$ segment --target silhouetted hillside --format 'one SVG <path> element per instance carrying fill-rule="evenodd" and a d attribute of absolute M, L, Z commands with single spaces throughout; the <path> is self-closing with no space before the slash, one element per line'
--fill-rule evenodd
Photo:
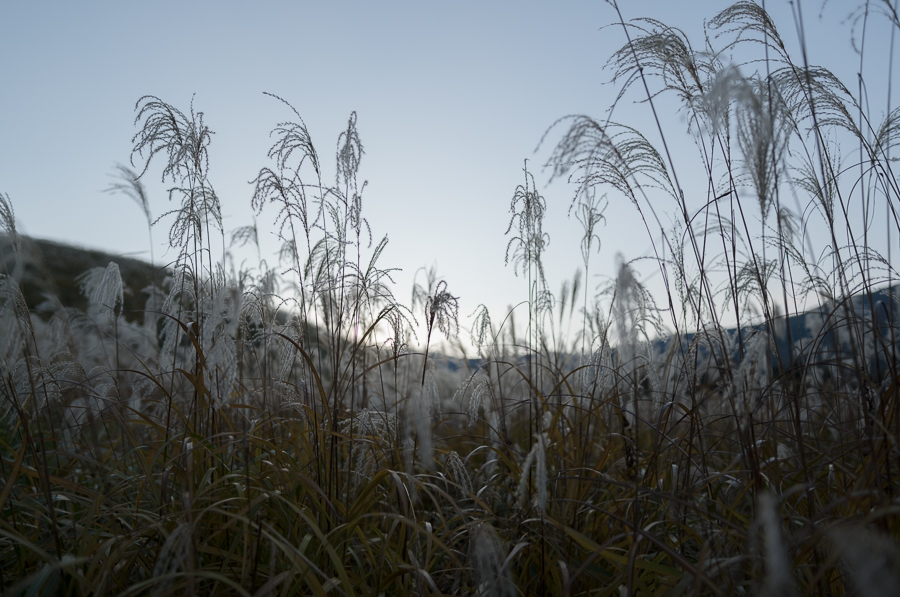
<path fill-rule="evenodd" d="M 94 267 L 106 267 L 111 260 L 118 264 L 124 287 L 124 315 L 129 319 L 139 319 L 147 297 L 141 291 L 152 283 L 161 284 L 166 274 L 165 268 L 156 267 L 137 259 L 45 240 L 21 236 L 19 256 L 21 267 L 17 267 L 17 259 L 9 238 L 5 235 L 0 237 L 0 272 L 13 276 L 17 279 L 29 308 L 33 310 L 49 298 L 54 297 L 64 306 L 86 309 L 88 300 L 82 295 L 77 280 L 79 275 Z"/>

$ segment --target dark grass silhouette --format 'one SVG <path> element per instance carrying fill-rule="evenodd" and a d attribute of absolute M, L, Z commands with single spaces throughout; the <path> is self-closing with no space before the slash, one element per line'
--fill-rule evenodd
<path fill-rule="evenodd" d="M 878 116 L 829 71 L 788 53 L 778 30 L 761 6 L 741 1 L 708 21 L 701 50 L 679 31 L 653 19 L 617 23 L 625 42 L 608 63 L 621 99 L 634 93 L 657 118 L 649 130 L 580 115 L 559 121 L 563 134 L 548 166 L 552 177 L 569 176 L 577 190 L 571 207 L 582 225 L 584 271 L 555 295 L 548 289 L 541 253 L 549 240 L 540 225 L 546 205 L 526 164 L 524 183 L 513 191 L 507 259 L 529 282 L 526 321 L 517 329 L 513 310 L 498 319 L 480 306 L 473 324 L 474 369 L 456 376 L 430 348 L 434 326 L 453 340 L 458 325 L 453 284 L 428 271 L 406 307 L 395 298 L 390 270 L 379 263 L 388 238 L 377 241 L 363 215 L 365 185 L 356 178 L 365 155 L 355 113 L 338 137 L 332 179 L 298 112 L 276 95 L 272 105 L 288 118 L 274 126 L 268 158 L 252 185 L 252 205 L 276 220 L 280 262 L 235 271 L 215 247 L 224 238 L 219 201 L 209 176 L 213 134 L 193 105 L 185 112 L 151 95 L 136 104 L 133 170 L 140 177 L 157 173 L 170 185 L 169 242 L 178 257 L 148 288 L 141 318 L 129 317 L 124 263 L 101 264 L 78 279 L 83 302 L 51 300 L 37 312 L 29 311 L 26 244 L 17 236 L 11 198 L 0 195 L 0 221 L 13 242 L 3 246 L 6 273 L 0 281 L 0 363 L 3 416 L 0 437 L 0 584 L 7 594 L 395 595 L 893 594 L 897 586 L 898 393 L 892 260 L 850 216 L 862 209 L 881 215 L 890 247 L 898 231 L 892 153 L 900 111 Z M 583 283 L 599 241 L 605 197 L 630 200 L 643 216 L 667 293 L 653 297 L 635 264 L 622 257 L 612 280 L 594 297 Z M 708 195 L 696 206 L 687 199 L 656 107 L 667 96 L 679 102 L 703 163 Z M 234 244 L 257 244 L 256 224 L 230 233 Z M 866 4 L 874 17 L 900 24 L 889 4 Z M 426 325 L 425 354 L 408 347 L 418 323 Z M 663 200 L 668 201 L 676 223 L 662 227 Z M 581 320 L 581 331 L 567 335 L 565 322 Z M 121 190 L 138 192 L 127 177 Z"/>

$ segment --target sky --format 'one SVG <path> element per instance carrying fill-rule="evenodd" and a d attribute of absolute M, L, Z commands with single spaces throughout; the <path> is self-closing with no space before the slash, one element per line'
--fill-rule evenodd
<path fill-rule="evenodd" d="M 562 128 L 549 129 L 562 116 L 581 113 L 604 119 L 617 93 L 603 64 L 625 42 L 612 7 L 604 1 L 528 2 L 195 2 L 3 2 L 0 11 L 0 190 L 12 199 L 21 233 L 149 260 L 149 242 L 142 212 L 125 197 L 105 194 L 114 162 L 129 161 L 137 99 L 152 94 L 186 112 L 192 103 L 215 133 L 210 149 L 210 179 L 222 202 L 225 233 L 258 219 L 263 255 L 275 260 L 274 209 L 256 215 L 250 207 L 251 181 L 267 162 L 270 129 L 293 114 L 263 91 L 279 95 L 299 110 L 324 161 L 326 181 L 334 176 L 334 147 L 353 110 L 365 152 L 358 176 L 367 182 L 362 210 L 377 240 L 387 233 L 390 242 L 379 263 L 395 269 L 395 296 L 407 304 L 414 274 L 423 266 L 434 266 L 460 301 L 461 327 L 479 304 L 486 304 L 498 321 L 507 307 L 527 299 L 527 284 L 504 263 L 511 196 L 524 179 L 525 159 L 549 208 L 544 225 L 551 241 L 544 258 L 550 287 L 554 291 L 580 267 L 580 224 L 567 214 L 576 189 L 563 180 L 550 183 L 544 165 Z M 854 79 L 858 66 L 846 18 L 856 2 L 768 2 L 784 38 L 798 48 L 791 6 L 803 6 L 811 59 Z M 633 207 L 621 198 L 610 195 L 600 253 L 592 257 L 591 289 L 614 276 L 617 253 L 630 260 L 652 255 L 651 243 Z M 703 23 L 729 3 L 707 0 L 689 3 L 633 0 L 623 3 L 623 18 L 651 17 L 680 28 L 699 41 Z M 676 158 L 695 171 L 700 167 L 683 118 L 671 104 L 661 104 Z M 654 143 L 659 138 L 647 106 L 626 101 L 616 107 L 615 119 L 643 129 Z M 160 175 L 162 163 L 154 163 L 144 177 L 154 216 L 171 209 Z M 155 261 L 174 260 L 173 250 L 166 253 L 167 220 L 153 230 Z"/>

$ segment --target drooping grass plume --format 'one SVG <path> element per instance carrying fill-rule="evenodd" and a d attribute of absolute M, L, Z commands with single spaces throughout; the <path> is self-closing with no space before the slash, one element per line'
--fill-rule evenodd
<path fill-rule="evenodd" d="M 150 264 L 154 265 L 152 229 L 153 220 L 149 203 L 149 198 L 145 186 L 135 171 L 120 163 L 116 163 L 114 180 L 104 191 L 111 194 L 123 194 L 134 202 L 141 210 L 147 221 L 150 250 Z"/>

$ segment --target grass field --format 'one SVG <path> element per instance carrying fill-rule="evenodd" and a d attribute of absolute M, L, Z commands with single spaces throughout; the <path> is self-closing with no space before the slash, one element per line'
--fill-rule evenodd
<path fill-rule="evenodd" d="M 528 167 L 512 196 L 506 260 L 531 289 L 514 315 L 478 308 L 470 333 L 476 354 L 466 355 L 453 283 L 428 270 L 403 305 L 380 258 L 387 241 L 368 228 L 357 174 L 363 151 L 354 113 L 339 136 L 334 162 L 319 153 L 300 115 L 288 101 L 273 95 L 272 145 L 252 186 L 252 207 L 273 217 L 282 247 L 276 263 L 235 271 L 212 247 L 224 234 L 219 200 L 208 174 L 211 132 L 197 107 L 182 110 L 152 95 L 137 100 L 132 160 L 111 190 L 135 200 L 152 224 L 141 178 L 160 175 L 171 187 L 168 242 L 178 257 L 164 269 L 134 262 L 89 262 L 84 272 L 59 267 L 71 253 L 17 235 L 12 198 L 0 194 L 4 274 L 0 280 L 0 583 L 4 595 L 900 595 L 900 412 L 895 280 L 891 251 L 900 232 L 893 150 L 900 134 L 900 112 L 892 106 L 881 116 L 828 70 L 789 54 L 777 28 L 757 3 L 739 2 L 705 23 L 707 37 L 697 49 L 682 32 L 650 19 L 618 24 L 624 45 L 607 63 L 616 89 L 650 104 L 675 100 L 698 150 L 707 192 L 695 206 L 680 182 L 699 175 L 676 170 L 659 118 L 646 129 L 586 116 L 563 118 L 548 171 L 574 185 L 571 209 L 581 226 L 582 271 L 555 294 L 548 288 L 542 257 L 548 239 L 541 225 L 547 206 Z M 640 210 L 657 252 L 652 262 L 667 291 L 650 294 L 635 263 L 622 259 L 611 283 L 595 292 L 587 283 L 602 233 L 604 204 L 615 197 Z M 231 246 L 259 245 L 256 225 L 227 232 Z M 890 3 L 865 3 L 875 17 L 900 26 Z M 669 226 L 658 223 L 663 206 L 675 216 Z M 452 359 L 434 348 L 457 347 Z"/>

